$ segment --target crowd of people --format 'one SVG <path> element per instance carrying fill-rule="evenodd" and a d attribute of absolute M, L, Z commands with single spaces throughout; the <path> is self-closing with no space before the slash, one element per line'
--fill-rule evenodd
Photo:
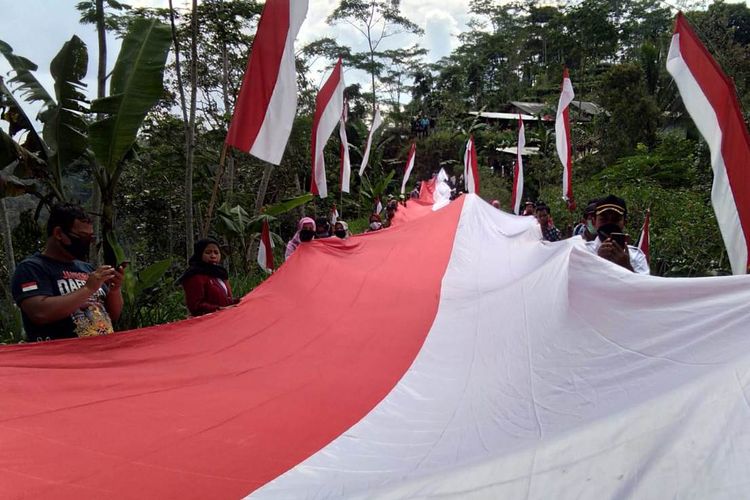
<path fill-rule="evenodd" d="M 630 236 L 624 232 L 627 216 L 627 206 L 625 200 L 614 195 L 609 195 L 602 198 L 590 200 L 582 212 L 581 219 L 572 230 L 571 236 L 580 236 L 586 243 L 586 248 L 591 252 L 601 257 L 636 273 L 643 274 L 651 274 L 647 258 L 641 250 L 631 244 Z M 524 206 L 521 216 L 534 216 L 539 223 L 543 239 L 550 242 L 558 241 L 564 238 L 563 233 L 555 226 L 548 206 L 543 202 L 534 202 L 527 200 Z"/>
<path fill-rule="evenodd" d="M 93 221 L 79 205 L 63 204 L 52 207 L 47 224 L 47 241 L 44 249 L 19 263 L 12 278 L 12 294 L 21 311 L 25 331 L 29 342 L 110 334 L 123 309 L 122 286 L 126 261 L 116 266 L 104 265 L 95 267 L 87 262 L 89 249 L 94 241 Z M 637 247 L 630 245 L 629 236 L 623 232 L 628 214 L 625 200 L 613 195 L 589 201 L 583 211 L 581 219 L 572 231 L 572 236 L 582 238 L 590 252 L 633 272 L 643 274 L 650 274 L 647 258 Z M 176 282 L 184 289 L 186 306 L 191 316 L 198 316 L 236 305 L 240 300 L 233 296 L 228 273 L 222 262 L 221 248 L 218 241 L 210 238 L 197 241 L 187 269 Z M 352 236 L 348 225 L 344 220 L 304 217 L 299 220 L 296 232 L 286 246 L 285 258 L 289 259 L 300 246 L 315 239 L 336 238 L 346 240 Z M 527 201 L 521 215 L 535 217 L 539 223 L 543 240 L 552 242 L 561 240 L 565 235 L 554 225 L 548 206 L 544 203 Z M 381 218 L 379 207 L 371 214 L 366 232 L 379 231 L 390 226 L 399 208 L 400 200 L 389 196 L 385 208 L 385 219 Z M 492 199 L 491 205 L 500 210 L 500 202 Z M 419 197 L 419 191 L 417 187 L 409 197 Z"/>

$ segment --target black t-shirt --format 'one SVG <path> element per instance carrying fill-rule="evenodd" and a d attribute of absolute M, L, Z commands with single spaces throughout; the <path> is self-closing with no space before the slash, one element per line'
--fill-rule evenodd
<path fill-rule="evenodd" d="M 94 270 L 92 265 L 80 261 L 66 262 L 58 261 L 37 253 L 21 262 L 16 268 L 12 281 L 12 292 L 14 299 L 19 306 L 24 300 L 34 296 L 61 296 L 75 291 L 84 286 L 89 274 Z M 113 332 L 112 322 L 104 304 L 108 289 L 103 285 L 91 298 L 69 317 L 52 323 L 41 325 L 34 323 L 21 311 L 28 341 L 51 340 L 108 334 Z"/>

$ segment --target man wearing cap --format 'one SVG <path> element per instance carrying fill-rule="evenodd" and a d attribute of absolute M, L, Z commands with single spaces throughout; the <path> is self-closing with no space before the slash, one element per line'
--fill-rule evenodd
<path fill-rule="evenodd" d="M 534 216 L 535 214 L 535 204 L 531 200 L 527 200 L 525 203 L 524 209 L 521 215 L 526 216 Z"/>
<path fill-rule="evenodd" d="M 596 238 L 595 217 L 597 202 L 597 198 L 589 201 L 583 212 L 581 221 L 575 227 L 573 233 L 574 237 L 580 235 L 586 241 L 592 241 Z"/>
<path fill-rule="evenodd" d="M 627 210 L 625 200 L 614 195 L 610 195 L 599 200 L 596 206 L 594 224 L 597 234 L 595 239 L 586 243 L 587 248 L 592 252 L 603 258 L 639 274 L 650 274 L 650 269 L 645 255 L 639 248 L 623 243 L 618 243 L 618 234 L 622 236 L 627 216 Z"/>

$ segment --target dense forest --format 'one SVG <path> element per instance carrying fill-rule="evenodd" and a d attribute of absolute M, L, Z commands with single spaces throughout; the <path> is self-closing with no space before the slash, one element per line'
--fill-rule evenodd
<path fill-rule="evenodd" d="M 29 61 L 23 49 L 0 41 L 0 52 L 14 70 L 0 80 L 0 226 L 3 241 L 0 269 L 0 342 L 21 340 L 20 319 L 10 295 L 9 283 L 15 263 L 44 246 L 45 208 L 57 201 L 81 202 L 95 217 L 99 243 L 92 254 L 101 262 L 131 261 L 123 291 L 126 307 L 118 326 L 120 330 L 171 321 L 187 316 L 181 291 L 175 284 L 196 239 L 209 234 L 222 242 L 236 293 L 246 293 L 266 277 L 255 262 L 261 221 L 269 219 L 276 243 L 276 262 L 283 261 L 283 243 L 293 234 L 300 215 L 327 216 L 334 205 L 355 232 L 363 230 L 376 198 L 399 193 L 403 166 L 412 140 L 418 145 L 412 180 L 427 179 L 441 167 L 457 177 L 462 173 L 463 149 L 469 134 L 474 134 L 479 156 L 482 197 L 509 206 L 514 156 L 502 150 L 515 147 L 518 129 L 514 120 L 494 120 L 480 112 L 519 112 L 518 103 L 540 118 L 526 123 L 526 143 L 537 151 L 525 160 L 525 198 L 546 201 L 559 228 L 567 228 L 580 219 L 580 210 L 569 212 L 561 197 L 562 168 L 555 153 L 554 116 L 564 67 L 568 67 L 579 104 L 573 111 L 574 189 L 580 208 L 589 199 L 613 192 L 629 201 L 628 232 L 637 236 L 647 209 L 651 210 L 651 273 L 663 276 L 708 276 L 731 272 L 710 201 L 712 177 L 707 147 L 687 114 L 665 64 L 676 11 L 671 4 L 642 0 L 581 0 L 557 7 L 532 0 L 508 3 L 490 0 L 470 0 L 471 23 L 452 54 L 432 64 L 419 42 L 424 30 L 403 15 L 397 0 L 342 0 L 327 20 L 330 25 L 348 24 L 360 34 L 367 50 L 359 51 L 326 37 L 296 48 L 299 98 L 297 117 L 281 164 L 274 167 L 238 150 L 228 150 L 222 168 L 219 160 L 263 4 L 252 0 L 193 0 L 191 10 L 136 9 L 116 0 L 87 0 L 77 4 L 82 25 L 93 25 L 100 35 L 99 47 L 87 47 L 74 33 L 52 61 Z M 352 175 L 352 193 L 312 199 L 310 195 L 310 134 L 319 77 L 312 68 L 330 67 L 340 55 L 346 67 L 362 76 L 346 89 L 349 108 L 347 128 L 353 166 L 358 166 L 376 102 L 386 121 L 376 138 L 366 176 Z M 735 84 L 744 110 L 750 103 L 750 10 L 745 4 L 675 2 Z M 328 186 L 338 186 L 339 141 L 333 136 L 326 147 Z M 98 57 L 97 98 L 89 101 L 82 87 L 90 57 Z M 106 31 L 122 37 L 122 47 L 110 75 L 107 71 Z M 56 84 L 45 89 L 34 76 L 38 66 L 48 66 Z M 392 35 L 408 42 L 395 50 L 383 41 Z M 421 118 L 429 119 L 429 131 L 416 134 L 414 124 Z M 40 113 L 35 117 L 25 115 L 20 102 L 32 103 Z"/>

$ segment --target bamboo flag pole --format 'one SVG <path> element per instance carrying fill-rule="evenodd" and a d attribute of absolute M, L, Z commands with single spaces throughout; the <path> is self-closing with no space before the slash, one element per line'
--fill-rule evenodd
<path fill-rule="evenodd" d="M 219 187 L 225 168 L 226 155 L 228 148 L 228 144 L 225 142 L 220 156 L 219 165 L 214 184 L 206 215 L 202 232 L 202 237 L 205 238 L 208 236 L 208 232 L 213 215 L 214 208 L 218 194 Z"/>

